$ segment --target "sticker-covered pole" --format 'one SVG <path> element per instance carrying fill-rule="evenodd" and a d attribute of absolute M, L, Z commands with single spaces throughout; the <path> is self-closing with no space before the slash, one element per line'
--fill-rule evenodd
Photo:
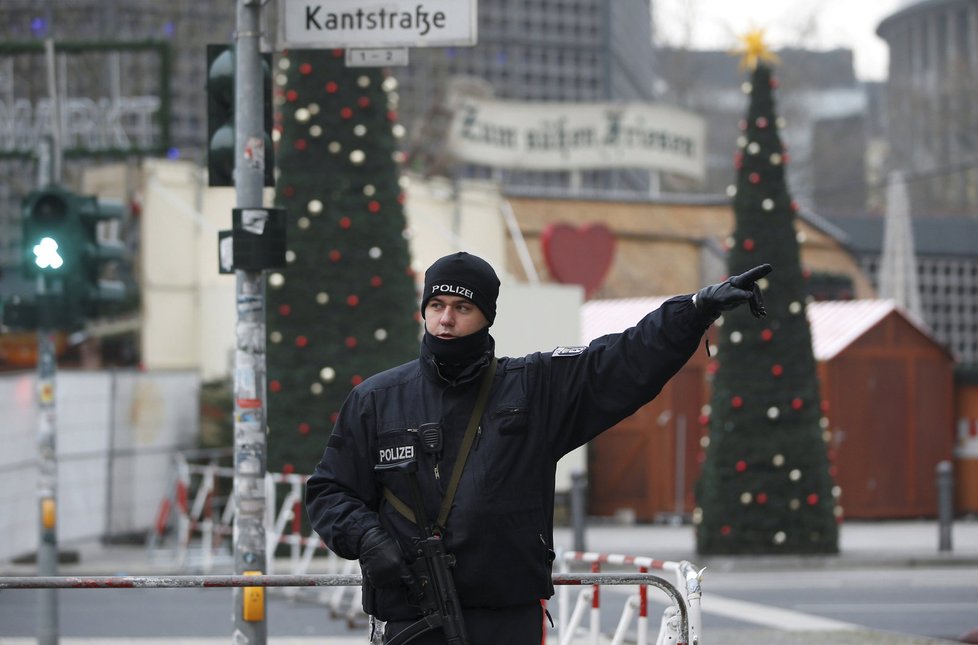
<path fill-rule="evenodd" d="M 235 514 L 233 536 L 235 573 L 245 575 L 263 574 L 267 570 L 264 520 L 265 512 L 266 435 L 265 404 L 265 310 L 264 277 L 260 270 L 235 270 L 237 318 L 235 333 L 234 388 L 234 485 Z M 237 208 L 261 208 L 265 167 L 263 124 L 263 76 L 260 49 L 260 19 L 261 3 L 257 0 L 237 0 L 235 44 L 235 149 L 234 180 Z M 245 587 L 234 590 L 234 633 L 232 642 L 236 645 L 265 645 L 267 634 L 263 589 Z"/>
<path fill-rule="evenodd" d="M 37 553 L 37 572 L 39 576 L 56 576 L 58 566 L 57 513 L 56 406 L 56 361 L 51 298 L 46 292 L 46 276 L 38 276 L 37 281 L 37 291 L 39 322 L 37 333 L 38 350 L 37 357 L 37 380 L 38 428 L 37 441 L 39 469 L 37 491 L 39 510 L 39 537 Z M 59 641 L 59 620 L 57 591 L 53 589 L 43 589 L 38 597 L 37 642 L 41 645 L 56 645 Z"/>

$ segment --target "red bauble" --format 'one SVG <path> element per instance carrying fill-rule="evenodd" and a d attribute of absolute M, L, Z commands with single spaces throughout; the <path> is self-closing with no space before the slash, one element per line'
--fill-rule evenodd
<path fill-rule="evenodd" d="M 269 382 L 269 390 L 274 393 L 281 392 L 281 383 L 277 380 L 273 380 Z"/>
<path fill-rule="evenodd" d="M 377 213 L 381 207 L 379 201 L 375 200 L 371 200 L 367 206 L 369 212 L 373 213 Z"/>
<path fill-rule="evenodd" d="M 340 111 L 340 115 L 343 119 L 347 120 L 353 117 L 353 112 L 351 108 L 347 107 L 343 107 Z"/>
<path fill-rule="evenodd" d="M 353 308 L 358 306 L 360 301 L 358 295 L 352 294 L 347 297 L 346 302 L 349 307 Z"/>
<path fill-rule="evenodd" d="M 755 247 L 755 243 L 752 239 L 748 238 L 743 241 L 742 246 L 744 250 L 748 251 L 752 251 Z"/>
<path fill-rule="evenodd" d="M 283 474 L 290 474 L 294 473 L 295 469 L 293 465 L 291 463 L 287 463 L 283 465 L 282 470 Z"/>
<path fill-rule="evenodd" d="M 720 366 L 719 361 L 715 360 L 711 360 L 707 366 L 707 372 L 710 374 L 716 374 L 718 371 Z"/>
<path fill-rule="evenodd" d="M 357 104 L 361 108 L 366 108 L 370 106 L 370 98 L 366 96 L 362 96 L 358 98 Z"/>
<path fill-rule="evenodd" d="M 779 364 L 776 364 L 771 367 L 771 372 L 773 376 L 778 377 L 782 376 L 784 371 L 783 366 Z"/>
<path fill-rule="evenodd" d="M 294 186 L 288 185 L 282 189 L 283 197 L 292 198 L 295 194 L 295 190 Z"/>
<path fill-rule="evenodd" d="M 698 421 L 702 426 L 706 426 L 709 424 L 710 420 L 710 416 L 706 414 L 702 414 L 698 416 Z"/>
<path fill-rule="evenodd" d="M 338 84 L 332 81 L 326 82 L 325 88 L 326 92 L 330 94 L 335 94 L 338 90 Z"/>
<path fill-rule="evenodd" d="M 335 411 L 330 414 L 330 417 L 331 423 L 335 424 L 339 417 L 339 411 Z"/>
<path fill-rule="evenodd" d="M 731 534 L 732 530 L 731 526 L 729 525 L 723 525 L 720 530 L 722 535 L 727 536 Z"/>
<path fill-rule="evenodd" d="M 387 112 L 387 119 L 391 122 L 396 122 L 397 120 L 397 112 L 392 110 Z"/>
<path fill-rule="evenodd" d="M 303 348 L 307 346 L 309 341 L 307 337 L 303 335 L 298 335 L 295 340 L 295 345 L 300 348 Z"/>
<path fill-rule="evenodd" d="M 797 201 L 793 200 L 792 200 L 790 204 L 790 209 L 791 207 L 792 212 L 799 212 L 800 208 L 800 207 Z"/>
<path fill-rule="evenodd" d="M 303 75 L 308 75 L 312 73 L 312 65 L 309 63 L 302 63 L 299 68 L 299 73 Z"/>
<path fill-rule="evenodd" d="M 767 118 L 763 116 L 758 116 L 755 122 L 758 128 L 763 129 L 768 126 L 768 122 Z"/>
<path fill-rule="evenodd" d="M 406 201 L 406 194 L 402 192 L 398 194 L 397 199 L 398 203 L 403 205 Z"/>
<path fill-rule="evenodd" d="M 382 286 L 383 282 L 382 278 L 376 275 L 371 277 L 370 282 L 371 286 L 375 287 L 376 288 Z"/>
<path fill-rule="evenodd" d="M 803 400 L 797 397 L 793 399 L 791 403 L 791 407 L 795 410 L 800 410 L 803 406 Z"/>
<path fill-rule="evenodd" d="M 760 179 L 761 179 L 759 174 L 755 172 L 753 172 L 749 174 L 748 179 L 750 183 L 755 184 L 755 185 L 760 183 Z"/>
<path fill-rule="evenodd" d="M 827 413 L 828 412 L 830 408 L 830 404 L 828 400 L 822 400 L 820 404 L 820 408 L 823 413 Z"/>
<path fill-rule="evenodd" d="M 311 430 L 310 424 L 306 422 L 301 422 L 298 427 L 298 432 L 303 435 L 309 434 Z"/>
<path fill-rule="evenodd" d="M 763 492 L 759 492 L 755 497 L 756 504 L 762 505 L 766 504 L 768 500 L 767 494 Z"/>
<path fill-rule="evenodd" d="M 291 306 L 288 304 L 283 304 L 278 307 L 278 313 L 282 316 L 289 316 L 291 313 Z"/>
<path fill-rule="evenodd" d="M 307 142 L 303 139 L 297 139 L 294 143 L 294 148 L 299 151 L 303 151 L 307 149 Z"/>
<path fill-rule="evenodd" d="M 363 382 L 363 378 L 360 374 L 355 374 L 351 379 L 351 384 L 355 386 L 358 385 Z"/>
<path fill-rule="evenodd" d="M 735 468 L 738 473 L 742 473 L 746 471 L 747 467 L 747 463 L 743 460 L 738 460 L 735 465 Z"/>
<path fill-rule="evenodd" d="M 344 57 L 345 53 L 344 49 L 340 48 L 334 48 L 331 52 L 334 58 L 340 58 Z"/>
<path fill-rule="evenodd" d="M 760 336 L 763 341 L 768 342 L 772 340 L 773 336 L 773 331 L 770 329 L 765 329 L 761 332 Z"/>
<path fill-rule="evenodd" d="M 288 102 L 295 102 L 298 98 L 298 91 L 292 89 L 285 92 L 285 97 Z"/>
<path fill-rule="evenodd" d="M 770 79 L 770 87 L 773 89 L 777 89 L 779 86 L 779 82 L 777 78 L 772 76 Z"/>
<path fill-rule="evenodd" d="M 738 396 L 734 396 L 731 400 L 731 406 L 736 409 L 742 408 L 744 402 L 742 397 Z"/>
<path fill-rule="evenodd" d="M 808 495 L 806 500 L 808 504 L 813 506 L 817 504 L 819 500 L 819 496 L 815 493 L 812 493 Z"/>
<path fill-rule="evenodd" d="M 352 220 L 348 217 L 342 217 L 339 222 L 340 227 L 345 230 L 350 228 L 352 224 Z"/>
<path fill-rule="evenodd" d="M 342 255 L 340 251 L 334 249 L 329 252 L 328 256 L 330 260 L 334 263 L 338 262 L 342 259 Z"/>
<path fill-rule="evenodd" d="M 345 346 L 351 349 L 356 347 L 358 343 L 357 338 L 350 336 L 345 339 Z"/>

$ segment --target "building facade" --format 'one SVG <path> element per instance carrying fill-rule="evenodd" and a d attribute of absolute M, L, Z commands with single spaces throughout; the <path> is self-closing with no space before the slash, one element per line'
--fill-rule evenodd
<path fill-rule="evenodd" d="M 866 179 L 870 164 L 867 153 L 874 137 L 869 88 L 855 78 L 852 52 L 848 50 L 813 51 L 785 48 L 776 52 L 780 60 L 774 71 L 779 85 L 775 96 L 782 121 L 781 137 L 791 157 L 787 167 L 789 188 L 794 198 L 807 208 L 822 214 L 862 214 L 867 207 L 868 199 Z M 739 59 L 724 51 L 696 51 L 680 48 L 662 48 L 657 51 L 658 100 L 697 112 L 708 120 L 707 179 L 698 185 L 677 177 L 667 177 L 662 181 L 666 191 L 714 194 L 723 194 L 735 178 L 733 159 L 749 99 L 742 89 L 749 76 L 739 66 Z"/>
<path fill-rule="evenodd" d="M 912 225 L 916 256 L 917 277 L 924 320 L 936 339 L 950 349 L 959 363 L 971 366 L 978 365 L 978 251 L 974 242 L 978 237 L 978 218 L 927 217 L 914 217 Z M 866 274 L 875 286 L 879 285 L 883 251 L 884 226 L 882 218 L 869 217 L 857 218 L 833 218 L 833 223 L 845 231 L 849 245 Z"/>
<path fill-rule="evenodd" d="M 56 53 L 62 43 L 102 44 L 109 42 L 157 42 L 168 50 L 168 61 L 163 65 L 158 57 L 141 57 L 123 53 L 109 70 L 105 58 L 56 55 L 59 93 L 64 98 L 96 99 L 143 82 L 139 93 L 159 93 L 159 79 L 163 77 L 168 95 L 164 113 L 169 129 L 168 155 L 201 163 L 205 160 L 206 138 L 206 44 L 231 42 L 234 20 L 234 3 L 173 0 L 163 3 L 152 0 L 4 0 L 0 5 L 0 43 L 9 48 L 27 44 L 37 45 L 49 38 L 54 41 Z M 39 163 L 33 151 L 26 154 L 10 150 L 10 138 L 23 135 L 16 120 L 24 117 L 14 109 L 32 111 L 28 119 L 34 128 L 43 128 L 43 104 L 49 97 L 44 55 L 22 56 L 2 48 L 0 57 L 0 208 L 0 266 L 8 274 L 18 274 L 20 235 L 20 199 L 39 184 Z M 105 157 L 69 156 L 62 166 L 62 183 L 77 188 L 85 166 L 105 161 Z"/>
<path fill-rule="evenodd" d="M 887 17 L 878 25 L 877 34 L 888 43 L 890 53 L 886 100 L 888 116 L 887 138 L 889 146 L 888 170 L 904 171 L 913 181 L 909 188 L 914 217 L 977 216 L 978 212 L 978 72 L 978 4 L 970 0 L 921 0 Z"/>
<path fill-rule="evenodd" d="M 652 101 L 653 93 L 654 50 L 652 46 L 649 1 L 641 0 L 480 0 L 478 4 L 478 44 L 473 47 L 416 49 L 410 51 L 410 65 L 392 70 L 399 82 L 399 119 L 409 129 L 409 156 L 419 164 L 442 173 L 446 168 L 439 161 L 446 116 L 447 93 L 454 80 L 469 79 L 468 88 L 499 99 L 544 102 Z M 579 178 L 582 189 L 648 191 L 648 172 L 595 171 L 582 173 Z M 506 188 L 567 188 L 572 180 L 569 172 L 503 172 L 496 174 Z M 464 172 L 471 176 L 490 176 L 488 168 L 469 168 Z"/>

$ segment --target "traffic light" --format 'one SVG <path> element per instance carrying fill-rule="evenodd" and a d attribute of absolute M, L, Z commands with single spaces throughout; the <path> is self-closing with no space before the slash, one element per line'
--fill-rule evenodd
<path fill-rule="evenodd" d="M 209 44 L 207 49 L 208 179 L 208 186 L 234 186 L 233 176 L 235 155 L 235 56 L 232 46 Z M 272 124 L 271 80 L 271 54 L 262 54 L 262 63 L 264 117 L 263 130 L 264 166 L 264 186 L 274 186 L 274 160 L 271 136 Z"/>
<path fill-rule="evenodd" d="M 77 274 L 75 278 L 84 313 L 87 318 L 98 317 L 107 303 L 120 302 L 126 297 L 126 289 L 123 281 L 105 278 L 106 267 L 115 263 L 125 257 L 125 247 L 116 239 L 103 238 L 99 233 L 99 223 L 122 219 L 124 208 L 121 203 L 102 201 L 93 196 L 77 196 L 78 214 L 78 255 L 80 260 Z"/>
<path fill-rule="evenodd" d="M 104 279 L 106 266 L 123 258 L 126 251 L 121 243 L 99 236 L 99 222 L 121 219 L 123 212 L 121 204 L 99 201 L 96 197 L 75 194 L 56 184 L 29 193 L 22 203 L 23 227 L 23 266 L 26 276 L 47 276 L 44 291 L 37 294 L 46 304 L 38 308 L 51 318 L 50 325 L 64 330 L 80 325 L 85 319 L 100 316 L 106 303 L 122 301 L 127 293 L 122 281 Z"/>
<path fill-rule="evenodd" d="M 29 194 L 22 200 L 22 267 L 26 277 L 48 276 L 54 278 L 71 275 L 77 265 L 78 227 L 74 201 L 76 196 L 60 187 L 52 185 Z"/>

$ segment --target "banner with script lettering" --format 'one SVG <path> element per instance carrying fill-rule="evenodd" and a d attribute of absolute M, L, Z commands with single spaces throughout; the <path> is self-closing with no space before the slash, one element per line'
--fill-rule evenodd
<path fill-rule="evenodd" d="M 456 97 L 455 112 L 449 131 L 448 152 L 460 161 L 500 168 L 539 170 L 573 170 L 619 168 L 649 168 L 701 179 L 705 173 L 705 119 L 695 114 L 672 107 L 640 103 L 610 103 L 576 104 L 515 102 Z"/>

